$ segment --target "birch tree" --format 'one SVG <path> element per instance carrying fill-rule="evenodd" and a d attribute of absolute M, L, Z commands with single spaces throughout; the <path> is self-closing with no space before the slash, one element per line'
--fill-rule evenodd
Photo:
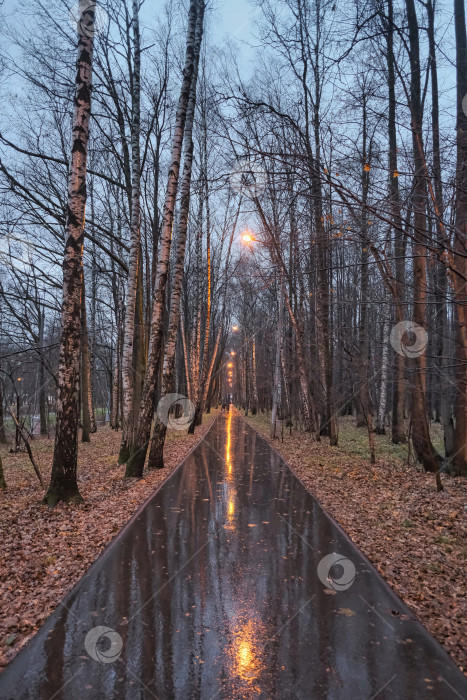
<path fill-rule="evenodd" d="M 194 145 L 193 140 L 193 130 L 195 114 L 197 84 L 204 19 L 204 2 L 201 1 L 197 15 L 194 54 L 194 66 L 186 117 L 184 144 L 184 162 L 181 186 L 180 211 L 177 238 L 177 245 L 175 257 L 168 330 L 164 353 L 162 376 L 162 396 L 168 394 L 172 388 L 174 374 L 176 343 L 180 325 L 180 306 L 184 267 L 190 200 Z M 163 450 L 167 428 L 166 424 L 156 415 L 155 422 L 152 434 L 149 461 L 149 468 L 163 468 Z"/>
<path fill-rule="evenodd" d="M 158 363 L 161 349 L 164 311 L 175 207 L 178 187 L 181 157 L 188 104 L 194 68 L 194 51 L 197 14 L 199 10 L 199 2 L 191 0 L 189 10 L 185 60 L 182 84 L 176 115 L 167 188 L 164 206 L 161 238 L 151 315 L 151 333 L 148 356 L 136 437 L 133 443 L 126 471 L 126 476 L 142 477 L 150 434 L 154 408 Z"/>
<path fill-rule="evenodd" d="M 75 82 L 72 139 L 68 184 L 68 203 L 63 271 L 62 324 L 61 330 L 56 430 L 51 478 L 44 502 L 51 506 L 60 501 L 77 502 L 82 501 L 77 482 L 77 451 L 81 322 L 82 260 L 86 197 L 86 173 L 91 105 L 91 87 L 95 24 L 95 6 L 88 4 L 86 0 L 79 1 L 77 74 Z"/>
<path fill-rule="evenodd" d="M 139 0 L 133 0 L 133 13 L 132 20 L 133 42 L 132 101 L 131 145 L 131 213 L 130 230 L 131 234 L 128 278 L 126 296 L 126 308 L 124 329 L 122 363 L 123 397 L 123 415 L 122 438 L 119 459 L 119 463 L 125 463 L 128 459 L 133 441 L 135 422 L 135 382 L 139 380 L 135 375 L 135 355 L 134 351 L 135 331 L 135 319 L 137 312 L 137 296 L 138 286 L 142 288 L 141 267 L 140 212 L 140 131 L 141 111 L 140 107 L 141 95 L 141 56 L 139 22 Z"/>

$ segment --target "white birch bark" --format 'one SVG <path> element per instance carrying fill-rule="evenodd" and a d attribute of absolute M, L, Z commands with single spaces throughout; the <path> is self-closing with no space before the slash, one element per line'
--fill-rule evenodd
<path fill-rule="evenodd" d="M 185 326 L 184 322 L 183 311 L 181 311 L 181 331 L 182 341 L 184 356 L 184 362 L 186 379 L 187 389 L 187 394 L 189 399 L 192 400 L 191 376 L 190 371 L 190 367 L 186 337 Z"/>
<path fill-rule="evenodd" d="M 178 103 L 172 146 L 171 159 L 163 215 L 160 251 L 158 259 L 155 289 L 152 303 L 150 344 L 136 437 L 133 443 L 132 455 L 127 465 L 126 476 L 142 476 L 150 434 L 154 408 L 158 361 L 162 343 L 163 318 L 172 236 L 175 205 L 178 187 L 181 156 L 190 90 L 193 75 L 196 20 L 199 2 L 191 0 L 189 12 L 185 62 L 181 92 Z"/>
<path fill-rule="evenodd" d="M 201 2 L 197 15 L 193 73 L 187 110 L 185 130 L 185 144 L 184 163 L 181 187 L 181 193 L 180 212 L 174 273 L 173 278 L 168 331 L 164 353 L 162 384 L 162 397 L 172 390 L 174 375 L 176 344 L 180 320 L 180 304 L 184 269 L 190 197 L 193 156 L 193 131 L 196 101 L 196 92 L 200 51 L 203 30 L 204 14 L 204 2 Z M 163 450 L 167 426 L 156 416 L 152 437 L 149 461 L 149 468 L 163 468 Z"/>
<path fill-rule="evenodd" d="M 133 440 L 134 424 L 135 420 L 134 411 L 135 378 L 134 365 L 134 348 L 136 304 L 140 258 L 140 92 L 141 52 L 140 47 L 139 18 L 138 14 L 139 6 L 138 0 L 133 0 L 133 58 L 132 111 L 131 139 L 132 159 L 131 193 L 130 246 L 129 266 L 126 299 L 126 307 L 123 346 L 122 369 L 123 399 L 123 415 L 122 438 L 119 459 L 119 463 L 125 463 L 128 458 Z"/>
<path fill-rule="evenodd" d="M 382 364 L 381 373 L 380 396 L 378 411 L 377 433 L 384 434 L 385 430 L 384 423 L 386 413 L 387 399 L 387 383 L 389 367 L 389 346 L 390 324 L 389 318 L 386 314 L 384 321 L 383 330 L 383 341 Z"/>
<path fill-rule="evenodd" d="M 49 505 L 54 505 L 59 501 L 81 501 L 77 480 L 77 464 L 79 396 L 79 372 L 80 360 L 82 265 L 86 195 L 86 173 L 91 105 L 91 89 L 94 27 L 94 6 L 84 1 L 79 3 L 80 18 L 79 23 L 80 32 L 78 42 L 77 70 L 75 83 L 71 154 L 68 179 L 68 198 L 65 247 L 63 269 L 62 325 L 61 330 L 55 443 L 50 484 L 43 501 Z"/>

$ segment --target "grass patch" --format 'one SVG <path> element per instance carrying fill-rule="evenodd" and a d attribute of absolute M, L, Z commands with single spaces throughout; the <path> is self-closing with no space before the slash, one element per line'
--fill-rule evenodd
<path fill-rule="evenodd" d="M 368 441 L 368 433 L 366 428 L 357 428 L 355 424 L 355 418 L 351 416 L 340 417 L 338 422 L 339 430 L 339 440 L 338 447 L 333 449 L 337 455 L 342 454 L 355 455 L 364 459 L 370 459 L 370 453 Z M 409 454 L 409 444 L 392 444 L 390 431 L 385 435 L 374 434 L 375 441 L 376 457 L 391 461 L 395 464 L 407 461 Z M 440 454 L 444 455 L 443 431 L 439 424 L 431 423 L 430 432 L 433 444 Z M 253 416 L 249 413 L 248 418 L 250 423 L 259 429 L 270 428 L 270 413 L 259 413 Z M 290 435 L 289 428 L 283 427 L 284 444 Z M 292 429 L 292 436 L 300 432 L 295 425 Z M 328 445 L 328 440 L 325 436 L 323 443 Z M 337 459 L 336 466 L 342 461 Z M 413 460 L 413 450 L 411 456 Z"/>

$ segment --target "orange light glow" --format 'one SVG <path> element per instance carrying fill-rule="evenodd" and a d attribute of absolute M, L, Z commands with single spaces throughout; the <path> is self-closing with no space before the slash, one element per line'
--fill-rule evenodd
<path fill-rule="evenodd" d="M 251 243 L 255 241 L 256 240 L 247 230 L 242 236 L 242 241 L 245 243 Z"/>
<path fill-rule="evenodd" d="M 233 363 L 228 363 L 228 367 L 233 367 Z"/>
<path fill-rule="evenodd" d="M 235 331 L 239 330 L 238 329 L 238 326 L 234 325 L 233 327 L 232 325 L 232 330 Z"/>
<path fill-rule="evenodd" d="M 235 676 L 245 684 L 250 692 L 248 697 L 259 695 L 260 691 L 257 681 L 258 677 L 264 669 L 264 659 L 262 647 L 264 642 L 265 632 L 263 625 L 257 620 L 247 620 L 241 617 L 233 629 L 233 638 L 231 646 L 229 650 L 229 665 L 233 676 Z"/>
<path fill-rule="evenodd" d="M 230 354 L 231 356 L 235 356 L 236 352 L 235 354 L 235 351 L 231 351 Z"/>
<path fill-rule="evenodd" d="M 229 411 L 228 415 L 227 424 L 226 428 L 227 428 L 226 444 L 225 453 L 225 460 L 227 467 L 228 471 L 228 475 L 231 476 L 232 472 L 232 466 L 230 454 L 231 444 L 231 429 L 232 415 L 232 411 Z"/>

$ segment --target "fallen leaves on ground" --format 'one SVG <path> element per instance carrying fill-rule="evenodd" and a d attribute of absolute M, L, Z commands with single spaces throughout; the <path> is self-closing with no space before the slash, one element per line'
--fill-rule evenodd
<path fill-rule="evenodd" d="M 184 458 L 206 433 L 218 412 L 206 416 L 194 436 L 182 431 L 168 432 L 164 454 L 165 468 L 160 470 L 146 470 L 143 479 L 124 479 L 125 466 L 117 464 L 121 433 L 104 426 L 91 436 L 91 443 L 79 443 L 78 474 L 79 489 L 85 501 L 82 505 L 69 506 L 59 503 L 53 510 L 41 504 L 43 494 L 26 453 L 2 454 L 7 485 L 7 491 L 0 491 L 0 540 L 2 544 L 0 555 L 0 666 L 5 666 L 37 630 L 112 539 L 139 507 Z M 47 484 L 49 478 L 53 449 L 53 439 L 39 438 L 33 441 L 32 446 Z"/>
<path fill-rule="evenodd" d="M 420 472 L 399 458 L 381 457 L 374 466 L 368 460 L 341 447 L 332 448 L 324 441 L 317 443 L 306 433 L 284 431 L 284 441 L 269 438 L 269 419 L 265 416 L 258 415 L 246 419 L 284 458 L 306 487 L 341 526 L 423 624 L 445 649 L 463 671 L 467 671 L 466 629 L 467 611 L 466 593 L 467 529 L 467 479 L 442 475 L 444 491 L 436 494 L 434 475 Z M 359 441 L 356 428 L 354 443 Z"/>

